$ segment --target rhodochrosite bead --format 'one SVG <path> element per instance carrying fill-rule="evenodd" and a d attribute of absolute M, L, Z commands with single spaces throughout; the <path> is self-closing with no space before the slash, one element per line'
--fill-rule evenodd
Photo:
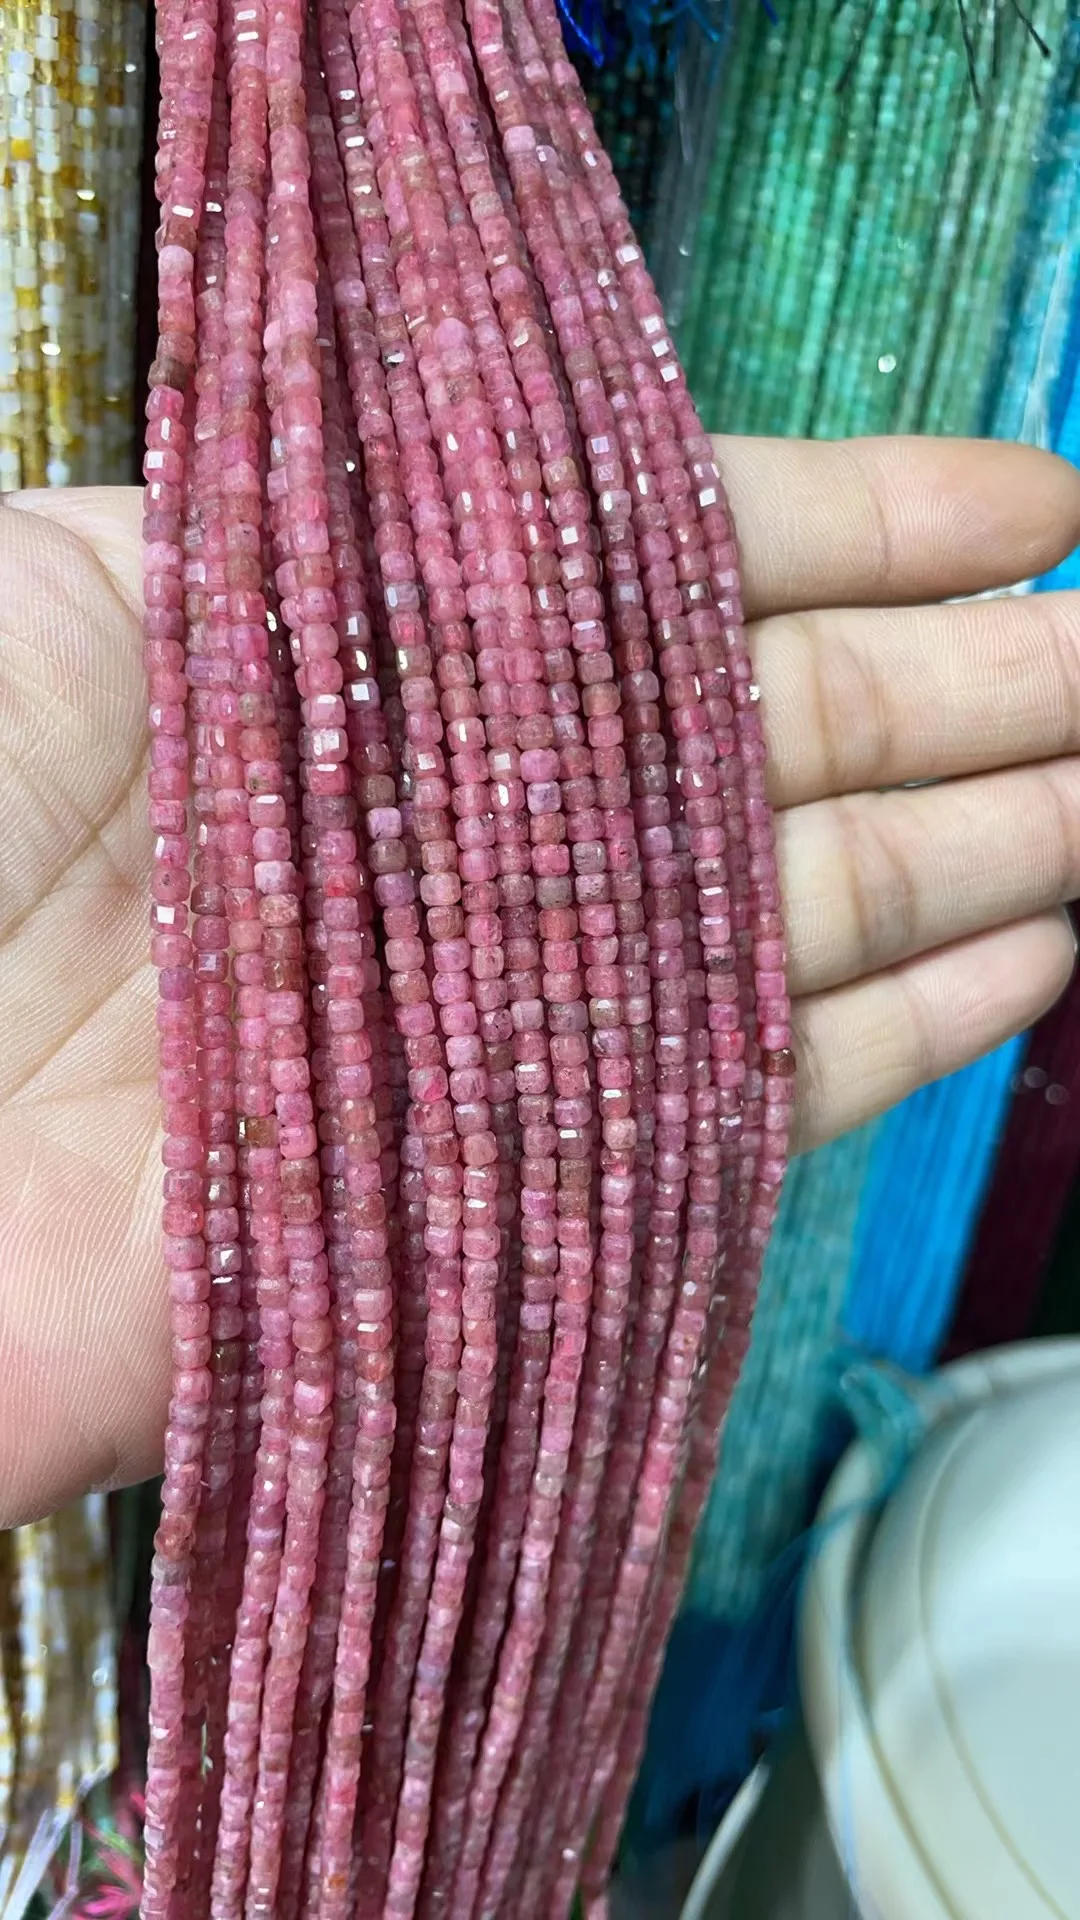
<path fill-rule="evenodd" d="M 172 1302 L 174 1382 L 154 1570 L 144 1912 L 148 1920 L 332 1920 L 357 1915 L 562 1920 L 577 1893 L 599 1915 L 662 1657 L 740 1361 L 784 1165 L 793 1086 L 784 948 L 757 698 L 745 643 L 732 527 L 717 470 L 548 0 L 197 0 L 161 0 L 159 350 L 148 403 L 145 581 L 166 1258 Z"/>

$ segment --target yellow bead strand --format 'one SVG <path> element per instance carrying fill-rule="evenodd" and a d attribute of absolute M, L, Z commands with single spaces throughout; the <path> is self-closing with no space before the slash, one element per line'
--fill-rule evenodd
<path fill-rule="evenodd" d="M 87 484 L 127 480 L 133 444 L 134 299 L 139 233 L 145 0 L 0 0 L 0 492 L 21 486 Z"/>
<path fill-rule="evenodd" d="M 45 485 L 44 385 L 37 220 L 37 201 L 33 119 L 34 13 L 25 0 L 12 5 L 7 49 L 5 110 L 8 116 L 9 150 L 14 209 L 14 254 L 19 370 L 19 432 L 23 485 Z"/>
<path fill-rule="evenodd" d="M 21 474 L 21 460 L 19 439 L 20 393 L 17 300 L 15 286 L 15 233 L 14 200 L 6 85 L 9 26 L 6 9 L 0 9 L 0 491 L 9 491 L 19 486 Z"/>

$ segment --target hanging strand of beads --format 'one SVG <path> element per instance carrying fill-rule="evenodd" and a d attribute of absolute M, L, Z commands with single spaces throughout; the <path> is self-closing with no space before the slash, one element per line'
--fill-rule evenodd
<path fill-rule="evenodd" d="M 2 0 L 0 15 L 0 492 L 28 486 L 127 482 L 131 476 L 135 434 L 134 293 L 139 234 L 145 0 Z"/>
<path fill-rule="evenodd" d="M 147 412 L 144 623 L 151 729 L 152 908 L 174 1374 L 153 1577 L 144 1918 L 566 1915 L 577 1888 L 599 1914 L 659 1665 L 741 1356 L 785 1160 L 793 1085 L 785 959 L 757 695 L 746 650 L 731 517 L 636 240 L 546 0 L 236 0 L 159 0 L 159 340 Z"/>

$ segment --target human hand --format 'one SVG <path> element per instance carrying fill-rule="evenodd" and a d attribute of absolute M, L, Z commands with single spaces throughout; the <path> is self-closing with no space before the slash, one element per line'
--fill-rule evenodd
<path fill-rule="evenodd" d="M 728 440 L 719 448 L 743 547 L 744 585 L 771 760 L 799 1068 L 796 1147 L 816 1145 L 983 1052 L 1037 1017 L 1067 984 L 1075 946 L 1060 904 L 1080 892 L 1080 595 L 919 606 L 1022 579 L 1058 561 L 1080 537 L 1080 479 L 1061 463 L 1026 450 L 969 443 L 882 441 L 834 445 Z M 139 495 L 134 489 L 16 495 L 0 511 L 0 1391 L 0 1527 L 52 1508 L 89 1486 L 119 1484 L 157 1469 L 168 1389 L 167 1301 L 158 1247 L 160 1175 L 144 789 L 145 721 L 139 634 Z M 943 784 L 881 793 L 914 780 Z"/>

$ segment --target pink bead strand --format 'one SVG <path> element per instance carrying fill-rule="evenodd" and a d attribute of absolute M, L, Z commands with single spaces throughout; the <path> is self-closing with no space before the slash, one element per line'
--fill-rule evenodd
<path fill-rule="evenodd" d="M 659 1681 L 668 1634 L 672 1629 L 688 1571 L 694 1534 L 709 1493 L 718 1460 L 724 1415 L 735 1387 L 747 1343 L 745 1338 L 732 1338 L 729 1331 L 714 1359 L 697 1413 L 694 1443 L 668 1536 L 667 1557 L 639 1635 L 639 1645 L 623 1710 L 621 1735 L 610 1743 L 607 1776 L 601 1791 L 581 1877 L 581 1893 L 586 1912 L 598 1920 L 606 1913 L 606 1887 L 622 1830 L 626 1807 L 643 1753 L 652 1703 Z"/>
<path fill-rule="evenodd" d="M 607 1039 L 615 1039 L 615 1035 L 607 1035 Z M 432 61 L 432 65 L 434 65 L 434 61 Z"/>
<path fill-rule="evenodd" d="M 190 1794 L 192 1821 L 181 1833 L 176 1903 L 205 1907 L 214 1848 L 215 1808 L 220 1759 L 220 1713 L 209 1711 L 209 1670 L 215 1639 L 233 1465 L 240 1362 L 240 1226 L 236 1172 L 236 1057 L 225 882 L 233 813 L 238 716 L 229 667 L 219 455 L 224 317 L 225 233 L 223 202 L 228 130 L 223 73 L 218 72 L 208 146 L 205 206 L 197 256 L 196 299 L 198 374 L 185 546 L 185 615 L 188 629 L 187 670 L 193 747 L 193 806 L 196 829 L 191 900 L 196 982 L 198 1095 L 206 1148 L 203 1178 L 203 1218 L 211 1285 L 209 1307 L 192 1324 L 188 1360 L 206 1357 L 211 1381 L 187 1647 L 185 1767 L 196 1788 Z"/>
<path fill-rule="evenodd" d="M 395 403 L 388 401 L 378 362 L 372 358 L 371 317 L 348 295 L 364 286 L 351 232 L 341 227 L 341 209 L 345 208 L 343 180 L 316 168 L 320 216 L 330 249 L 340 324 L 346 332 L 350 382 L 361 428 L 372 419 L 372 406 L 384 409 L 391 404 L 407 430 L 414 425 L 416 414 L 403 415 L 404 384 L 415 392 L 415 373 L 409 378 L 411 347 L 382 262 L 388 242 L 369 178 L 370 165 L 359 130 L 356 71 L 342 14 L 325 8 L 321 19 L 323 55 L 335 95 L 335 108 L 343 159 L 351 175 L 359 238 L 364 248 L 365 266 L 378 299 L 376 327 L 395 385 Z M 408 1478 L 421 1370 L 409 1355 L 423 1356 L 422 1277 L 418 1301 L 410 1280 L 400 1305 L 402 1335 L 399 1353 L 399 1448 Z M 409 544 L 408 509 L 401 498 L 395 537 L 393 509 L 384 514 L 387 537 Z M 403 1173 L 403 1193 L 415 1192 L 420 1206 L 419 1231 L 423 1234 L 423 1173 L 406 1167 Z M 372 442 L 367 428 L 367 449 L 380 453 L 379 466 L 369 472 L 376 497 L 386 498 L 385 454 Z M 418 708 L 409 723 L 425 762 L 430 762 L 434 741 L 425 748 L 419 728 L 425 716 Z M 437 870 L 420 886 L 432 905 L 447 886 Z M 318 160 L 319 148 L 313 120 L 313 142 Z M 432 593 L 438 593 L 437 576 L 432 576 Z"/>
<path fill-rule="evenodd" d="M 330 542 L 339 644 L 338 661 L 325 667 L 326 679 L 340 688 L 358 808 L 359 891 L 326 906 L 327 937 L 308 953 L 314 983 L 313 1064 L 319 1091 L 321 1153 L 335 1360 L 333 1416 L 311 1626 L 298 1693 L 286 1817 L 286 1851 L 278 1910 L 290 1915 L 300 1894 L 310 1811 L 318 1774 L 324 1711 L 331 1689 L 343 1607 L 353 1611 L 358 1577 L 365 1590 L 376 1581 L 383 1532 L 375 1525 L 362 1568 L 348 1525 L 354 1484 L 370 1518 L 384 1521 L 389 1499 L 387 1469 L 394 1428 L 394 1345 L 389 1256 L 398 1173 L 391 1109 L 389 1015 L 376 961 L 367 818 L 364 807 L 392 797 L 387 726 L 370 668 L 372 644 L 364 566 L 355 530 L 349 468 L 358 453 L 346 430 L 329 283 L 320 265 L 318 316 Z M 344 1029 L 330 1002 L 331 969 L 350 957 L 363 968 L 364 1032 Z M 357 1160 L 361 1135 L 379 1149 L 375 1159 Z M 321 1857 L 321 1840 L 311 1836 L 310 1858 Z"/>
<path fill-rule="evenodd" d="M 165 1443 L 163 1506 L 151 1574 L 151 1704 L 145 1837 L 144 1908 L 149 1920 L 166 1920 L 180 1871 L 180 1838 L 190 1812 L 184 1805 L 185 1640 L 196 1548 L 196 1529 L 211 1383 L 207 1364 L 184 1364 L 192 1316 L 209 1309 L 210 1277 L 202 1215 L 202 1173 L 205 1149 L 196 1098 L 197 1036 L 194 948 L 189 934 L 191 757 L 187 737 L 187 684 L 184 669 L 183 556 L 184 483 L 191 413 L 184 401 L 196 357 L 195 262 L 212 103 L 217 21 L 214 0 L 193 0 L 183 20 L 171 12 L 162 25 L 164 67 L 202 111 L 196 122 L 171 129 L 169 164 L 161 185 L 162 217 L 159 233 L 158 343 L 147 410 L 144 525 L 144 650 L 148 681 L 151 744 L 150 821 L 156 836 L 151 882 L 152 956 L 158 969 L 159 1086 L 164 1118 L 164 1256 L 169 1273 L 174 1355 L 173 1385 Z"/>
<path fill-rule="evenodd" d="M 261 387 L 257 343 L 261 314 L 263 185 L 258 123 L 266 123 L 260 60 L 266 30 L 261 6 L 228 0 L 223 26 L 230 102 L 228 159 L 223 200 L 226 243 L 223 283 L 224 338 L 217 453 L 223 599 L 223 647 L 231 705 L 233 767 L 220 803 L 229 843 L 222 881 L 235 988 L 248 994 L 261 977 L 261 932 L 254 881 L 248 774 L 251 726 L 273 716 L 272 684 L 267 657 L 259 481 Z M 230 1492 L 222 1566 L 216 1578 L 210 1697 L 204 1768 L 207 1783 L 200 1832 L 200 1869 L 207 1887 L 196 1906 L 205 1911 L 217 1844 L 230 1652 L 243 1578 L 244 1529 L 251 1498 L 262 1386 L 255 1234 L 259 1207 L 253 1208 L 248 1150 L 241 1138 L 248 1119 L 270 1112 L 269 1064 L 265 1048 L 252 1050 L 238 1029 L 234 1060 L 236 1128 L 232 1141 L 234 1168 L 222 1177 L 221 1195 L 237 1205 L 239 1226 L 230 1307 L 239 1342 Z"/>
<path fill-rule="evenodd" d="M 447 892 L 451 874 L 446 874 L 446 862 L 438 850 L 438 831 L 442 831 L 438 818 L 431 808 L 425 808 L 423 812 L 425 845 L 430 845 L 430 853 L 425 864 L 429 861 L 432 871 L 425 881 L 421 881 L 421 892 L 429 907 L 429 922 L 436 927 L 436 931 L 449 931 L 442 926 L 442 920 L 434 923 L 434 914 L 447 915 L 451 907 L 455 896 Z M 422 707 L 415 709 L 415 722 L 409 722 L 418 744 L 412 751 L 421 757 L 417 763 L 417 774 L 429 774 L 435 779 L 437 771 L 434 762 L 434 751 L 436 751 L 436 741 L 430 738 L 425 746 L 425 731 L 420 725 L 426 717 Z M 461 1008 L 454 1009 L 454 1002 L 446 1002 L 446 1011 L 442 1016 L 442 1024 L 450 1019 L 450 1033 L 448 1033 L 448 1048 L 455 1048 L 455 1053 L 459 1059 L 459 1069 L 465 1069 L 465 1053 L 472 1048 L 474 1043 L 470 1043 L 466 1033 L 461 1032 L 461 1019 L 465 1010 Z M 455 611 L 455 603 L 449 603 L 445 585 L 434 571 L 436 564 L 436 555 L 430 551 L 429 539 L 429 557 L 430 603 L 433 612 L 439 612 L 443 609 L 453 615 Z M 391 1688 L 398 1688 L 398 1696 L 403 1682 L 409 1675 L 409 1657 L 402 1648 L 402 1643 L 393 1649 L 396 1656 L 394 1663 L 386 1665 L 386 1672 Z M 454 1167 L 450 1164 L 442 1170 L 442 1178 L 432 1189 L 433 1200 L 438 1200 L 438 1186 L 446 1195 L 446 1200 L 450 1200 L 453 1188 L 448 1189 L 447 1175 L 454 1173 Z M 348 64 L 348 55 L 339 40 L 336 46 L 336 60 L 332 60 L 332 48 L 326 53 L 330 71 L 339 71 L 343 59 Z M 418 1033 L 412 1046 L 415 1053 L 415 1066 L 423 1071 L 425 1060 L 421 1051 L 423 1047 L 423 1036 Z M 395 612 L 404 602 L 404 587 L 387 585 L 392 597 Z M 348 120 L 342 132 L 347 164 L 350 154 Z M 382 1847 L 388 1851 L 388 1825 L 381 1817 L 379 1823 L 382 1830 Z M 404 364 L 404 354 L 400 348 L 392 349 L 393 357 Z M 411 1632 L 414 1648 L 417 1643 L 417 1632 L 419 1632 L 419 1619 Z M 476 1186 L 480 1168 L 471 1175 L 466 1176 Z M 398 1709 L 390 1719 L 390 1724 L 398 1723 L 398 1714 L 405 1710 Z M 373 1849 L 373 1845 L 379 1845 L 379 1841 L 371 1840 L 371 1826 L 369 1826 L 369 1849 Z M 357 417 L 363 429 L 363 402 Z M 433 1167 L 429 1175 L 433 1182 L 438 1172 L 438 1167 Z M 391 546 L 386 550 L 386 564 L 390 565 Z M 422 522 L 418 522 L 421 529 L 421 540 L 425 540 L 425 529 Z M 350 94 L 350 98 L 356 98 L 356 89 L 346 88 Z M 425 791 L 421 789 L 418 799 L 426 799 Z M 434 1213 L 433 1225 L 438 1225 L 438 1213 Z M 456 1042 L 454 1038 L 454 1028 L 461 1036 Z M 430 836 L 433 828 L 436 836 L 433 842 Z M 354 397 L 356 397 L 356 382 L 354 382 Z M 392 535 L 392 523 L 387 529 Z M 432 790 L 432 799 L 437 799 Z M 462 724 L 453 720 L 451 724 Z M 369 242 L 369 252 L 371 252 L 371 242 Z M 415 1650 L 411 1655 L 415 1660 Z M 401 615 L 396 612 L 399 621 Z M 450 708 L 450 712 L 454 712 L 454 708 Z M 450 1058 L 454 1059 L 454 1053 Z"/>
<path fill-rule="evenodd" d="M 323 984 L 332 1069 L 323 1091 L 344 1098 L 350 1065 L 363 1069 L 371 1053 L 364 1006 L 367 964 L 355 906 L 359 893 L 356 823 L 338 646 L 321 407 L 322 368 L 317 336 L 316 244 L 307 186 L 310 168 L 303 83 L 306 36 L 301 8 L 278 0 L 271 10 L 267 52 L 271 176 L 267 372 L 275 462 L 274 513 L 282 612 L 291 631 L 301 712 L 301 842 L 306 874 L 307 941 L 328 962 Z M 267 1002 L 279 1064 L 277 1104 L 295 1366 L 283 1553 L 267 1661 L 246 1910 L 250 1920 L 275 1908 L 295 1706 L 307 1639 L 326 1479 L 334 1378 L 329 1290 L 311 1070 L 305 1055 L 305 1002 L 302 955 L 294 973 L 286 972 Z M 382 1200 L 354 1273 L 361 1345 L 382 1352 L 391 1317 Z M 372 1102 L 359 1098 L 343 1136 L 345 1181 L 378 1197 L 381 1155 Z M 288 847 L 288 834 L 278 827 L 266 836 L 264 874 L 269 887 Z M 358 1306 L 369 1280 L 373 1312 Z M 380 1542 L 384 1508 L 371 1521 Z M 309 606 L 308 593 L 327 599 Z"/>
<path fill-rule="evenodd" d="M 582 791 L 588 786 L 591 790 L 592 754 L 582 745 L 574 746 L 574 728 L 581 739 L 580 722 L 575 721 L 573 709 L 577 704 L 577 696 L 571 683 L 560 689 L 557 678 L 548 701 L 554 701 L 553 719 L 544 736 L 549 742 L 558 737 L 551 727 L 559 729 L 564 742 L 562 757 L 564 768 L 563 792 L 569 799 L 572 819 L 580 820 L 581 801 L 592 796 Z M 437 122 L 429 111 L 426 120 L 429 141 L 440 164 L 440 177 L 447 206 L 456 220 L 452 229 L 457 247 L 462 258 L 463 272 L 476 256 L 475 238 L 461 216 L 464 210 L 455 176 L 449 172 L 449 153 L 441 137 Z M 508 367 L 500 392 L 500 418 L 504 432 L 512 436 L 512 445 L 515 456 L 510 463 L 511 477 L 516 471 L 527 480 L 533 480 L 533 474 L 523 467 L 521 456 L 526 449 L 520 443 L 526 427 L 519 403 L 514 402 L 512 390 L 504 384 L 509 374 Z M 563 613 L 554 613 L 554 596 L 540 588 L 537 609 L 549 649 L 556 640 L 567 642 L 571 637 L 570 625 Z M 596 942 L 587 937 L 583 943 L 583 959 L 592 963 L 587 981 L 595 993 L 611 992 L 613 982 L 596 962 L 603 956 L 591 950 Z M 537 498 L 535 492 L 527 493 L 515 490 L 519 513 L 528 531 L 531 524 L 535 529 L 530 540 L 534 548 L 541 544 L 541 534 L 556 531 L 546 519 L 541 522 L 532 522 L 530 501 Z M 500 248 L 505 250 L 506 238 L 497 231 L 492 233 L 492 222 L 490 217 L 481 223 L 481 235 L 487 243 L 488 258 L 494 251 L 498 270 Z M 501 330 L 496 333 L 490 308 L 482 305 L 474 309 L 476 326 L 486 328 L 496 350 L 502 337 Z M 445 70 L 440 64 L 439 54 L 444 62 L 451 50 L 445 39 L 432 55 L 430 40 L 428 46 L 432 73 L 436 75 Z M 617 782 L 610 777 L 601 784 L 599 797 L 610 802 L 622 797 L 616 790 Z M 418 86 L 422 86 L 426 77 L 414 54 L 413 69 Z M 557 1059 L 555 1074 L 557 1084 L 567 1079 L 567 1065 L 560 1066 Z M 534 1047 L 528 1055 L 518 1053 L 524 1064 L 532 1057 L 539 1064 L 543 1057 L 536 1055 Z M 536 1117 L 531 1111 L 536 1105 L 535 1099 L 529 1098 L 526 1114 L 535 1121 Z M 613 1135 L 620 1116 L 612 1112 L 609 1116 Z M 529 979 L 528 989 L 531 994 L 539 984 L 539 978 Z M 514 897 L 522 902 L 525 898 L 519 881 Z M 555 468 L 549 460 L 548 470 L 552 483 L 556 481 Z M 595 910 L 588 905 L 582 910 L 587 917 L 592 911 L 593 925 L 596 920 Z M 584 1040 L 574 1036 L 575 1052 L 584 1047 Z M 498 1528 L 500 1547 L 505 1542 L 505 1528 Z M 474 1635 L 487 1621 L 477 1620 L 473 1624 Z M 568 662 L 573 658 L 563 645 L 562 653 Z M 602 1247 L 602 1257 L 610 1254 L 610 1245 Z M 570 1086 L 562 1086 L 564 1099 L 571 1091 Z M 580 831 L 575 842 L 577 849 L 582 846 Z M 523 770 L 531 771 L 531 763 L 526 759 Z M 466 168 L 472 155 L 466 148 Z M 509 318 L 504 309 L 503 324 L 509 324 Z M 540 469 L 535 469 L 535 482 L 540 480 Z M 569 770 L 575 777 L 567 780 L 564 773 Z M 611 1007 L 605 1006 L 604 1012 L 611 1018 Z M 542 725 L 541 716 L 537 713 L 535 724 Z M 558 764 L 558 756 L 552 756 L 554 763 L 553 772 Z M 477 163 L 473 160 L 472 173 L 475 178 Z M 572 704 L 568 704 L 566 695 L 573 695 Z M 542 888 L 545 884 L 542 877 L 536 884 Z M 543 917 L 549 919 L 554 917 L 549 910 Z M 554 1044 L 557 1051 L 560 1044 L 557 1036 Z M 508 412 L 508 408 L 516 405 L 518 410 Z M 527 1028 L 522 1036 L 523 1042 L 529 1033 Z M 595 889 L 590 886 L 590 896 L 595 895 Z M 519 1024 L 519 1016 L 515 1012 L 515 1024 Z M 602 1065 L 600 1071 L 602 1076 L 607 1069 Z M 562 916 L 566 919 L 566 909 L 562 908 Z M 522 1016 L 527 1012 L 527 1007 L 523 1005 Z M 614 983 L 621 988 L 621 978 Z M 604 1032 L 612 1038 L 609 1027 Z M 538 749 L 533 749 L 533 756 L 537 757 Z M 589 863 L 595 870 L 596 861 Z M 468 176 L 463 168 L 463 180 Z M 498 202 L 493 200 L 493 206 L 498 208 Z M 546 887 L 550 893 L 550 880 Z M 497 220 L 502 218 L 500 209 Z M 589 608 L 591 614 L 597 609 Z M 448 123 L 452 134 L 452 123 Z"/>
<path fill-rule="evenodd" d="M 747 776 L 749 780 L 753 780 L 757 771 L 756 762 L 757 757 L 752 751 L 748 754 L 743 754 L 747 764 Z M 655 302 L 654 304 L 654 314 L 650 325 L 646 326 L 645 331 L 653 333 L 655 335 L 661 323 L 658 314 L 658 309 L 655 309 Z M 773 1167 L 769 1169 L 766 1174 L 766 1181 L 768 1182 L 768 1172 L 775 1173 L 775 1168 L 776 1160 L 780 1156 L 773 1154 Z M 780 1070 L 779 1077 L 783 1079 L 783 1070 L 786 1063 L 784 1060 L 777 1063 Z M 710 505 L 714 503 L 717 497 L 717 492 L 713 490 L 711 501 L 707 501 Z M 770 1038 L 786 1038 L 786 1034 L 770 1034 Z M 761 796 L 762 804 L 764 798 L 762 789 L 759 781 L 758 792 Z M 782 963 L 783 957 L 782 950 L 775 957 Z M 773 933 L 778 930 L 771 928 L 765 928 L 764 931 L 768 933 Z M 759 970 L 758 980 L 761 985 L 766 984 L 762 978 Z M 630 254 L 631 248 L 624 244 L 624 251 Z M 625 243 L 628 233 L 628 228 L 623 236 L 620 236 Z M 775 905 L 775 902 L 765 902 L 766 911 L 769 905 Z M 659 344 L 667 351 L 668 350 L 662 339 Z M 707 478 L 715 480 L 714 470 Z M 773 867 L 771 878 L 774 882 L 775 876 L 775 870 Z M 774 1062 L 770 1057 L 769 1064 L 770 1068 L 774 1066 Z M 738 693 L 740 683 L 736 680 L 736 692 Z M 745 1302 L 740 1303 L 745 1312 Z M 766 875 L 766 882 L 768 883 L 770 876 Z M 717 582 L 716 585 L 722 585 L 727 583 Z M 784 1009 L 777 1011 L 787 1012 L 786 1006 Z M 760 898 L 759 900 L 759 915 L 760 913 Z M 766 1189 L 766 1194 L 768 1191 L 768 1184 Z M 716 486 L 718 490 L 718 482 Z M 743 653 L 746 651 L 743 648 Z"/>
<path fill-rule="evenodd" d="M 211 1911 L 238 1915 L 244 1898 L 250 1847 L 250 1811 L 255 1791 L 264 1660 L 280 1560 L 284 1517 L 283 1478 L 288 1447 L 294 1356 L 289 1324 L 288 1257 L 284 1235 L 275 1035 L 268 1020 L 269 996 L 290 962 L 295 976 L 289 887 L 271 889 L 265 863 L 267 835 L 284 835 L 290 871 L 295 872 L 283 735 L 288 726 L 280 658 L 272 644 L 264 584 L 265 548 L 260 421 L 267 129 L 267 16 L 258 2 L 241 10 L 230 76 L 233 117 L 228 209 L 231 238 L 227 295 L 231 339 L 228 437 L 231 643 L 248 725 L 241 734 L 247 820 L 235 905 L 244 918 L 238 1007 L 242 1088 L 239 1157 L 249 1213 L 261 1328 L 261 1423 L 249 1519 L 249 1555 L 232 1645 L 224 1776 Z"/>
<path fill-rule="evenodd" d="M 214 1656 L 217 1699 L 206 1748 L 211 1787 L 203 1852 L 216 1859 L 221 1806 L 229 1664 L 243 1581 L 243 1547 L 260 1434 L 260 1406 L 264 1386 L 260 1318 L 265 1228 L 276 1223 L 278 1191 L 276 1149 L 247 1140 L 274 1112 L 269 1053 L 262 1021 L 265 985 L 262 923 L 255 884 L 253 834 L 265 814 L 258 763 L 268 744 L 276 763 L 281 744 L 265 735 L 279 714 L 267 619 L 261 468 L 266 433 L 260 355 L 264 295 L 266 108 L 265 67 L 266 18 L 262 0 L 228 0 L 224 30 L 230 110 L 228 163 L 225 186 L 224 356 L 218 445 L 229 682 L 239 725 L 231 795 L 225 901 L 237 994 L 236 1107 L 238 1118 L 235 1149 L 242 1240 L 240 1248 L 240 1306 L 243 1344 L 237 1402 L 232 1497 L 223 1575 L 219 1582 Z M 275 777 L 283 806 L 283 774 Z"/>
<path fill-rule="evenodd" d="M 309 74 L 309 113 L 315 202 L 351 411 L 359 422 L 360 464 L 354 481 L 353 496 L 363 496 L 362 468 L 374 458 L 381 457 L 370 481 L 373 496 L 386 501 L 386 487 L 396 474 L 396 447 L 388 459 L 379 439 L 388 403 L 345 186 L 326 89 L 314 46 Z M 396 1222 L 397 1273 L 395 1375 L 396 1420 L 385 1543 L 391 1562 L 380 1585 L 385 1597 L 401 1545 L 424 1352 L 423 1236 L 426 1211 L 424 1172 L 397 1165 L 400 1216 Z M 384 586 L 376 539 L 387 555 L 396 552 L 407 507 L 401 493 L 376 515 L 378 534 L 365 510 L 365 563 L 381 586 L 369 611 L 373 627 L 345 635 L 346 703 L 350 718 L 369 735 L 378 720 L 378 747 L 367 737 L 360 800 L 363 809 L 401 808 L 408 790 L 401 784 L 402 760 L 382 715 L 380 682 L 387 676 L 373 649 L 376 628 L 385 628 L 383 647 L 392 648 L 390 625 L 395 620 L 400 640 L 406 611 L 399 617 L 386 606 L 385 587 L 397 598 L 397 586 L 388 575 Z M 346 90 L 352 104 L 357 96 L 355 68 L 342 12 L 331 30 L 328 13 L 318 23 L 330 83 Z M 403 1035 L 392 1023 L 388 1028 L 386 1075 L 401 1127 L 407 1107 L 407 1090 L 390 1085 L 404 1072 Z M 341 133 L 347 154 L 351 123 L 347 115 Z M 386 820 L 377 813 L 374 827 L 377 845 Z M 402 842 L 393 855 L 413 863 Z M 397 683 L 392 675 L 387 682 L 393 706 Z"/>

